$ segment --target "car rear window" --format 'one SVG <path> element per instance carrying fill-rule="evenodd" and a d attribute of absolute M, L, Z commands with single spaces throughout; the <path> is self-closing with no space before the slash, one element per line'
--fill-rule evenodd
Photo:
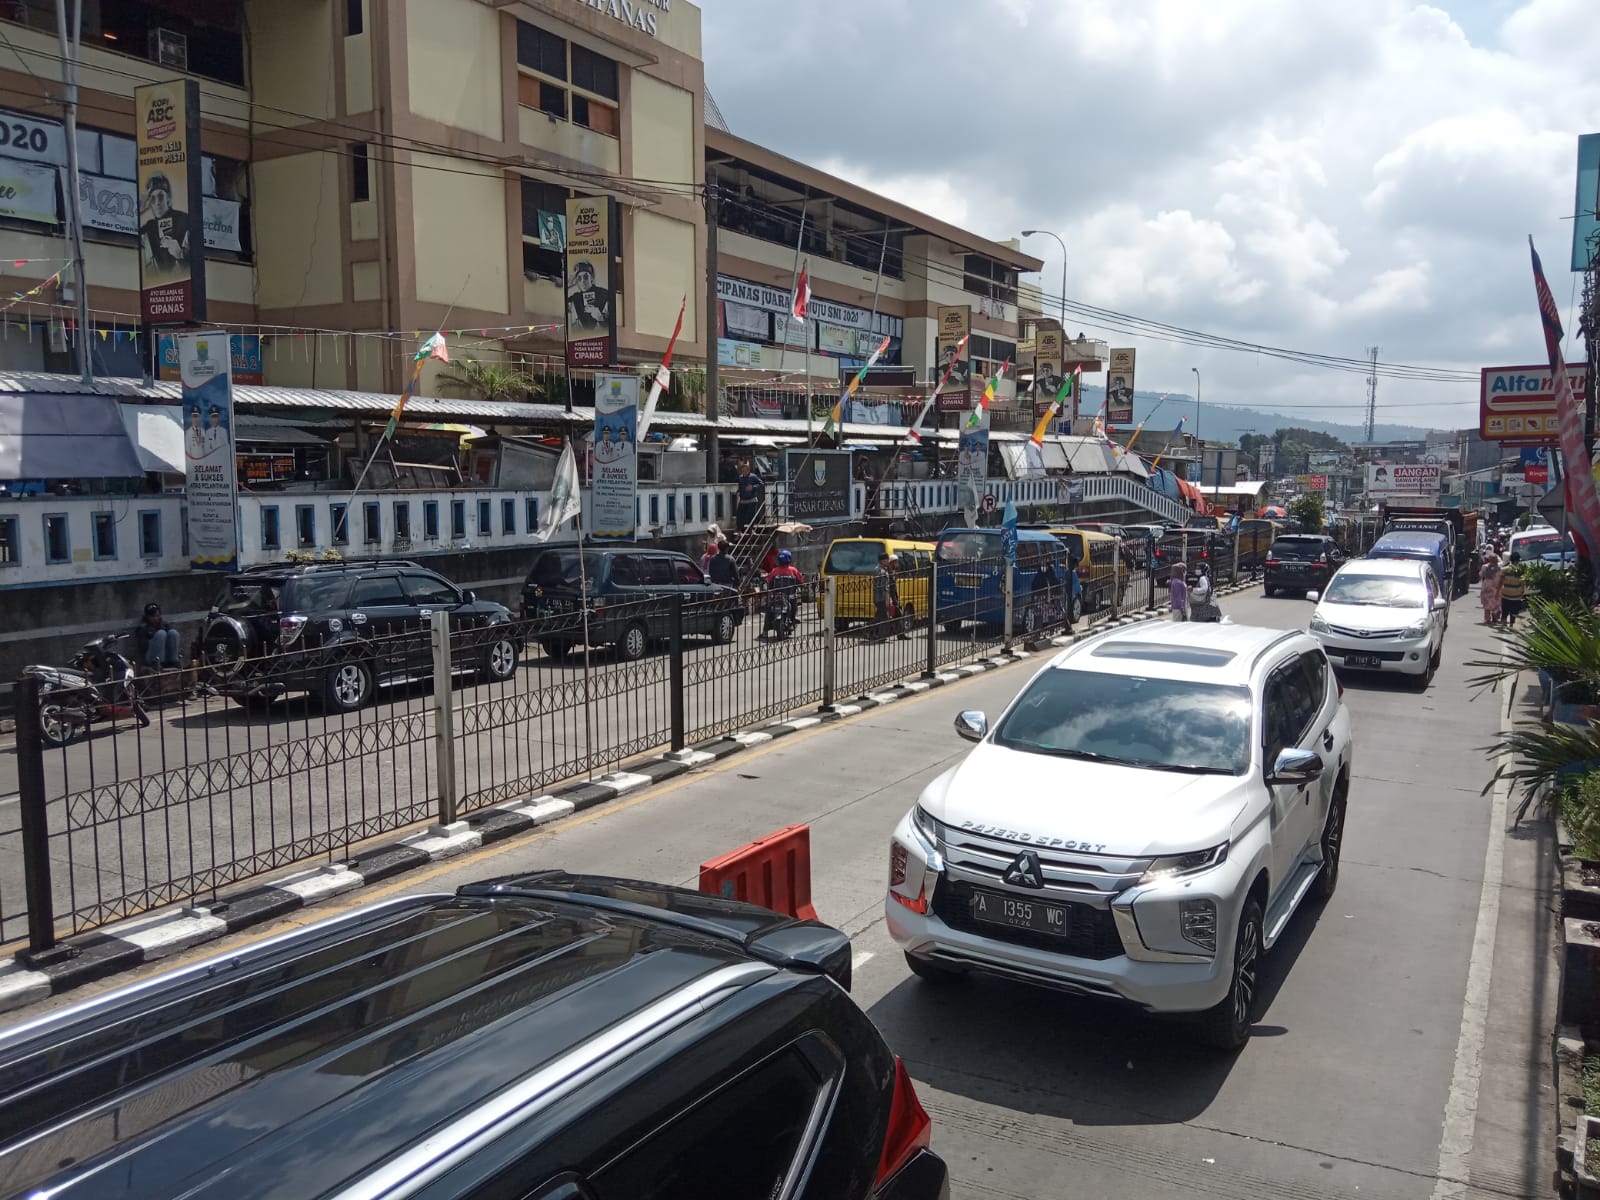
<path fill-rule="evenodd" d="M 1549 554 L 1559 553 L 1572 549 L 1572 541 L 1570 537 L 1564 540 L 1558 532 L 1548 535 L 1514 538 L 1510 548 L 1524 558 L 1534 558 Z"/>
<path fill-rule="evenodd" d="M 575 549 L 546 550 L 536 560 L 526 580 L 527 584 L 543 587 L 580 586 L 581 579 L 579 555 Z M 598 564 L 591 560 L 586 566 L 593 567 Z"/>
<path fill-rule="evenodd" d="M 270 611 L 278 611 L 281 605 L 281 594 L 286 582 L 283 578 L 264 579 L 260 578 L 230 579 L 213 606 L 221 613 L 237 616 Z"/>
<path fill-rule="evenodd" d="M 827 574 L 854 575 L 874 574 L 877 569 L 879 556 L 884 552 L 884 543 L 877 541 L 837 542 L 830 549 L 824 569 Z"/>
<path fill-rule="evenodd" d="M 1000 558 L 1002 548 L 999 534 L 969 531 L 943 535 L 938 542 L 935 554 L 936 561 L 942 563 L 970 562 L 991 557 Z"/>
<path fill-rule="evenodd" d="M 1319 539 L 1280 539 L 1271 546 L 1269 553 L 1275 558 L 1295 560 L 1316 560 L 1327 553 L 1327 544 Z"/>

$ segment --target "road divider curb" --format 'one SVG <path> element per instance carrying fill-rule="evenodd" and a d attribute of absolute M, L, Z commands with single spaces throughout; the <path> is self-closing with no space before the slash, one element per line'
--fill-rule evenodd
<path fill-rule="evenodd" d="M 515 800 L 475 812 L 447 827 L 435 825 L 403 835 L 393 842 L 360 850 L 347 861 L 312 868 L 199 905 L 148 914 L 64 942 L 41 955 L 20 955 L 0 966 L 0 1012 L 22 1007 L 240 930 L 265 923 L 367 885 L 531 831 L 552 822 L 801 731 L 845 719 L 1071 645 L 1105 630 L 1168 616 L 1166 609 L 1124 615 L 1068 634 L 1036 640 L 1006 652 L 877 689 L 815 713 L 726 734 L 679 751 L 652 756 L 591 780 L 572 783 L 540 796 Z M 1226 595 L 1253 585 L 1247 584 L 1218 590 Z"/>

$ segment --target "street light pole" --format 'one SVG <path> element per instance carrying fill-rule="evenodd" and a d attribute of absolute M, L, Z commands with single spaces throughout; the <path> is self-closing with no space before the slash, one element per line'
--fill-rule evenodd
<path fill-rule="evenodd" d="M 1062 281 L 1060 299 L 1060 318 L 1063 335 L 1066 327 L 1065 318 L 1066 314 L 1067 258 L 1067 250 L 1064 240 L 1057 234 L 1051 231 L 1033 229 L 1021 231 L 1023 237 L 1039 235 L 1049 236 L 1056 240 L 1061 249 L 1062 259 Z"/>
<path fill-rule="evenodd" d="M 1200 483 L 1203 489 L 1204 481 L 1204 447 L 1201 438 L 1201 374 L 1197 367 L 1190 368 L 1196 377 L 1196 420 L 1195 433 L 1200 469 Z"/>

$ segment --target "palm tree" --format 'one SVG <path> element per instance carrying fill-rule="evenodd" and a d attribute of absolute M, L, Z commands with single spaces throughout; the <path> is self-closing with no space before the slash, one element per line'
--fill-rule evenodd
<path fill-rule="evenodd" d="M 459 359 L 450 372 L 445 373 L 440 377 L 453 387 L 468 392 L 476 398 L 488 401 L 513 402 L 525 401 L 542 393 L 542 387 L 532 376 L 518 368 L 502 362 L 484 361 L 472 358 Z"/>

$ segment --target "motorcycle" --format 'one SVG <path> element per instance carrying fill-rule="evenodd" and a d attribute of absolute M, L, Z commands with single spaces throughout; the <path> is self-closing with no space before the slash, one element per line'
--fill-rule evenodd
<path fill-rule="evenodd" d="M 132 719 L 142 728 L 148 727 L 151 721 L 136 691 L 134 664 L 112 646 L 127 635 L 107 635 L 85 644 L 67 668 L 40 664 L 24 666 L 24 674 L 40 680 L 39 718 L 43 740 L 53 748 L 67 745 L 92 723 Z"/>
<path fill-rule="evenodd" d="M 764 607 L 764 618 L 761 636 L 765 637 L 769 632 L 775 632 L 780 639 L 787 639 L 793 635 L 797 620 L 796 601 L 796 587 L 771 589 L 768 593 Z"/>

